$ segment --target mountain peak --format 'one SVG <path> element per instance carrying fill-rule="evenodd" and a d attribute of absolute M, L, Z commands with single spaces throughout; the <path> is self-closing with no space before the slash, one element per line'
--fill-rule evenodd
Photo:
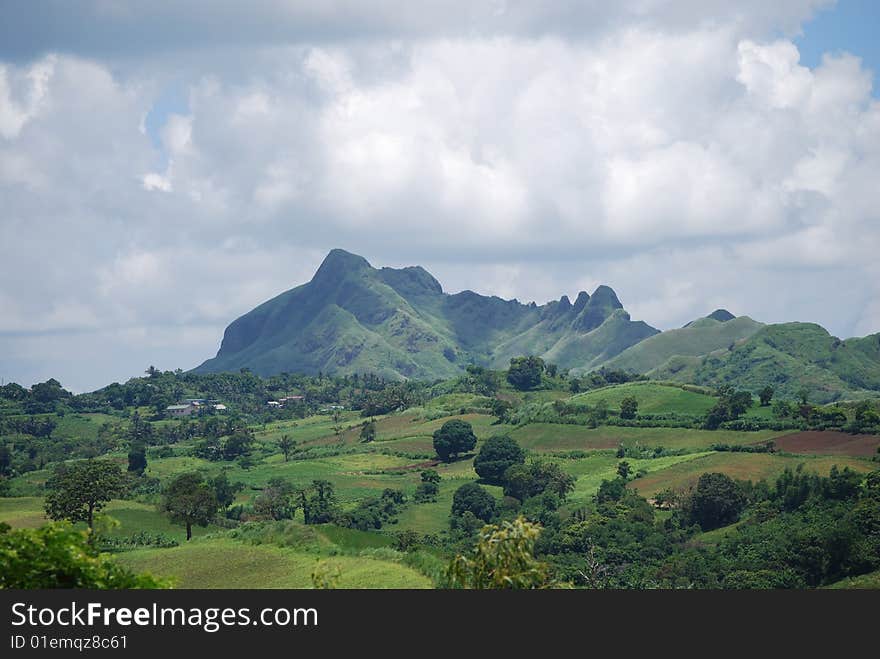
<path fill-rule="evenodd" d="M 350 272 L 371 269 L 371 266 L 365 258 L 338 248 L 334 248 L 329 252 L 318 269 L 314 277 L 315 279 L 336 278 L 343 276 Z"/>
<path fill-rule="evenodd" d="M 594 292 L 590 300 L 590 305 L 600 307 L 609 307 L 613 309 L 624 308 L 613 289 L 606 285 L 599 285 Z"/>
<path fill-rule="evenodd" d="M 439 295 L 443 293 L 441 284 L 426 270 L 420 266 L 409 266 L 397 269 L 388 267 L 382 267 L 379 272 L 381 278 L 399 293 L 405 297 L 409 295 Z"/>
<path fill-rule="evenodd" d="M 439 282 L 421 266 L 373 268 L 365 258 L 341 249 L 330 250 L 311 281 L 276 296 L 234 321 L 227 328 L 218 355 L 197 368 L 201 373 L 248 368 L 265 376 L 281 372 L 338 374 L 373 373 L 390 379 L 442 379 L 461 373 L 462 365 L 469 362 L 493 368 L 506 366 L 512 357 L 528 354 L 545 355 L 564 368 L 593 366 L 657 331 L 643 323 L 632 323 L 613 290 L 601 285 L 592 296 L 580 291 L 574 305 L 567 295 L 539 307 L 467 290 L 451 295 L 445 294 Z M 592 331 L 613 319 L 601 333 Z"/>
<path fill-rule="evenodd" d="M 573 306 L 573 311 L 578 314 L 586 305 L 589 302 L 590 298 L 589 294 L 584 291 L 580 291 L 578 294 Z"/>
<path fill-rule="evenodd" d="M 727 310 L 722 308 L 716 310 L 705 317 L 722 322 L 726 322 L 732 320 L 737 317 Z"/>

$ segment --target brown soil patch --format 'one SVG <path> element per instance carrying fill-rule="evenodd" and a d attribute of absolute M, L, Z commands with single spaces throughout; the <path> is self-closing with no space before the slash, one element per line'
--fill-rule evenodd
<path fill-rule="evenodd" d="M 852 434 L 836 431 L 805 431 L 783 436 L 775 439 L 775 444 L 778 450 L 799 454 L 842 455 L 858 457 L 869 457 L 875 455 L 880 444 L 880 436 L 876 435 Z"/>

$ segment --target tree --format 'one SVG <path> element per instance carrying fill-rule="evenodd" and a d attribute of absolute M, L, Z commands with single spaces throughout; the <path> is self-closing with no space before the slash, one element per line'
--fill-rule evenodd
<path fill-rule="evenodd" d="M 89 589 L 153 589 L 170 587 L 166 582 L 145 574 L 137 574 L 119 565 L 105 554 L 100 554 L 89 540 L 90 535 L 75 529 L 67 522 L 45 524 L 38 528 L 11 529 L 9 525 L 0 523 L 0 589 L 53 589 L 66 588 Z"/>
<path fill-rule="evenodd" d="M 638 408 L 638 400 L 633 396 L 627 396 L 622 399 L 620 405 L 620 417 L 624 419 L 633 419 L 636 417 Z"/>
<path fill-rule="evenodd" d="M 450 587 L 474 589 L 528 589 L 558 587 L 566 585 L 552 581 L 548 565 L 537 560 L 534 555 L 535 544 L 542 528 L 521 516 L 510 522 L 506 521 L 499 525 L 486 526 L 480 533 L 478 542 L 469 556 L 459 555 L 454 558 L 447 571 L 447 577 Z"/>
<path fill-rule="evenodd" d="M 161 509 L 168 514 L 173 522 L 184 525 L 186 529 L 186 541 L 191 540 L 193 524 L 206 527 L 215 516 L 220 506 L 215 493 L 201 475 L 197 473 L 185 473 L 176 477 L 164 490 Z"/>
<path fill-rule="evenodd" d="M 631 471 L 631 465 L 626 461 L 621 461 L 617 466 L 617 473 L 620 478 L 624 480 L 628 478 Z"/>
<path fill-rule="evenodd" d="M 300 503 L 304 513 L 304 520 L 306 524 L 319 524 L 332 522 L 338 513 L 338 506 L 333 485 L 327 480 L 313 480 L 310 486 L 299 491 Z"/>
<path fill-rule="evenodd" d="M 10 450 L 8 445 L 4 443 L 0 443 L 0 476 L 8 476 L 12 471 L 12 453 Z"/>
<path fill-rule="evenodd" d="M 512 412 L 513 407 L 511 403 L 505 400 L 496 398 L 492 400 L 491 408 L 491 412 L 500 422 L 504 422 L 508 420 L 511 410 Z"/>
<path fill-rule="evenodd" d="M 374 441 L 376 437 L 376 423 L 372 418 L 371 420 L 363 423 L 360 433 L 360 441 L 363 443 L 368 443 Z"/>
<path fill-rule="evenodd" d="M 487 440 L 474 460 L 474 468 L 477 474 L 484 480 L 493 484 L 500 484 L 503 480 L 505 471 L 514 464 L 523 464 L 525 460 L 525 452 L 510 436 L 496 436 Z"/>
<path fill-rule="evenodd" d="M 295 498 L 296 491 L 292 484 L 281 478 L 274 478 L 269 481 L 267 486 L 254 501 L 254 509 L 257 514 L 276 520 L 292 519 L 298 507 Z"/>
<path fill-rule="evenodd" d="M 541 377 L 545 368 L 544 360 L 539 357 L 533 356 L 511 358 L 507 376 L 508 382 L 515 388 L 522 391 L 532 389 L 541 384 Z"/>
<path fill-rule="evenodd" d="M 495 515 L 496 502 L 493 496 L 481 486 L 475 483 L 468 483 L 458 488 L 454 493 L 451 512 L 453 516 L 459 516 L 468 511 L 482 521 L 489 522 Z"/>
<path fill-rule="evenodd" d="M 223 458 L 230 461 L 240 457 L 249 455 L 254 441 L 253 433 L 248 428 L 241 428 L 234 431 L 225 441 L 223 445 Z"/>
<path fill-rule="evenodd" d="M 244 489 L 244 484 L 240 482 L 230 483 L 225 469 L 213 478 L 208 479 L 207 483 L 213 490 L 220 508 L 225 510 L 234 502 L 236 494 Z"/>
<path fill-rule="evenodd" d="M 433 433 L 433 446 L 439 458 L 445 462 L 449 462 L 459 454 L 473 449 L 476 445 L 476 437 L 470 423 L 458 419 L 454 419 L 444 423 L 441 428 Z"/>
<path fill-rule="evenodd" d="M 711 430 L 717 429 L 723 422 L 733 420 L 740 416 L 752 406 L 753 402 L 751 393 L 747 391 L 735 391 L 731 385 L 723 385 L 716 390 L 719 399 L 707 414 L 704 427 Z"/>
<path fill-rule="evenodd" d="M 560 500 L 564 500 L 574 488 L 575 479 L 561 469 L 557 463 L 542 461 L 534 461 L 527 465 L 518 464 L 512 465 L 504 474 L 504 494 L 522 501 L 549 492 L 557 496 Z"/>
<path fill-rule="evenodd" d="M 439 491 L 439 484 L 441 477 L 437 471 L 431 469 L 421 471 L 421 481 L 414 494 L 414 500 L 417 502 L 423 502 L 434 501 Z"/>
<path fill-rule="evenodd" d="M 282 453 L 284 457 L 285 462 L 289 461 L 290 454 L 293 452 L 297 444 L 289 435 L 286 434 L 281 436 L 278 446 Z"/>
<path fill-rule="evenodd" d="M 54 520 L 85 521 L 91 530 L 94 526 L 94 515 L 98 512 L 122 489 L 123 475 L 119 466 L 106 460 L 90 460 L 59 465 L 51 478 L 47 481 L 46 486 L 50 491 L 45 500 L 45 510 L 48 517 Z"/>
<path fill-rule="evenodd" d="M 809 389 L 803 387 L 797 392 L 797 396 L 803 406 L 807 406 L 809 394 Z"/>
<path fill-rule="evenodd" d="M 747 391 L 736 391 L 729 397 L 728 404 L 730 412 L 730 418 L 737 418 L 748 410 L 753 404 L 752 394 Z"/>
<path fill-rule="evenodd" d="M 702 529 L 706 531 L 730 524 L 738 520 L 740 514 L 747 502 L 745 494 L 741 486 L 726 474 L 718 473 L 704 473 L 699 479 L 695 488 L 685 500 L 682 505 L 685 515 L 685 519 L 690 523 L 699 524 Z"/>
<path fill-rule="evenodd" d="M 142 476 L 147 466 L 146 447 L 144 443 L 140 441 L 133 441 L 128 454 L 128 471 Z"/>
<path fill-rule="evenodd" d="M 763 408 L 769 406 L 774 394 L 774 390 L 772 386 L 766 385 L 759 393 L 760 404 Z"/>

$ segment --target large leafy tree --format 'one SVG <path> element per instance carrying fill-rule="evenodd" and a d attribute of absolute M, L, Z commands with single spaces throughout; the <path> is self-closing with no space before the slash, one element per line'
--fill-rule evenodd
<path fill-rule="evenodd" d="M 523 464 L 525 460 L 525 452 L 511 437 L 502 435 L 488 439 L 482 447 L 474 462 L 474 468 L 477 474 L 488 483 L 499 484 L 503 481 L 506 470 L 515 464 Z"/>
<path fill-rule="evenodd" d="M 325 480 L 313 480 L 310 486 L 299 490 L 300 502 L 304 515 L 305 524 L 319 524 L 331 522 L 336 518 L 339 512 L 335 491 L 332 483 Z"/>
<path fill-rule="evenodd" d="M 689 522 L 699 524 L 704 531 L 714 529 L 737 521 L 741 512 L 747 503 L 747 499 L 742 487 L 735 481 L 724 473 L 704 473 L 699 479 L 696 486 L 684 503 L 684 512 Z"/>
<path fill-rule="evenodd" d="M 296 490 L 292 483 L 281 478 L 272 478 L 254 502 L 254 511 L 258 514 L 275 520 L 292 519 L 297 509 Z"/>
<path fill-rule="evenodd" d="M 621 400 L 620 407 L 620 417 L 624 419 L 633 419 L 636 417 L 638 409 L 638 400 L 633 396 L 626 396 Z"/>
<path fill-rule="evenodd" d="M 476 483 L 468 483 L 458 488 L 454 494 L 451 512 L 454 517 L 469 512 L 484 522 L 488 522 L 495 516 L 496 504 L 494 497 L 486 490 Z"/>
<path fill-rule="evenodd" d="M 534 356 L 511 358 L 509 368 L 507 374 L 507 380 L 513 387 L 519 390 L 527 390 L 532 389 L 541 384 L 541 377 L 545 369 L 545 363 L 540 357 Z"/>
<path fill-rule="evenodd" d="M 225 469 L 216 476 L 207 480 L 208 485 L 213 489 L 220 508 L 225 509 L 229 507 L 234 502 L 236 494 L 244 489 L 245 485 L 240 482 L 229 482 L 227 471 Z"/>
<path fill-rule="evenodd" d="M 472 450 L 476 445 L 476 437 L 470 424 L 457 418 L 444 423 L 441 428 L 433 433 L 433 446 L 439 458 L 444 461 L 449 461 L 455 458 L 458 454 Z"/>
<path fill-rule="evenodd" d="M 85 521 L 91 530 L 94 525 L 94 515 L 101 510 L 121 490 L 123 483 L 123 473 L 119 466 L 107 460 L 89 460 L 62 464 L 58 466 L 46 485 L 49 490 L 45 500 L 45 510 L 48 517 L 54 520 Z"/>
<path fill-rule="evenodd" d="M 161 505 L 162 510 L 167 513 L 173 522 L 184 525 L 186 529 L 186 539 L 190 540 L 192 536 L 192 525 L 207 526 L 216 514 L 220 506 L 215 491 L 199 473 L 184 473 L 175 478 L 165 489 Z"/>

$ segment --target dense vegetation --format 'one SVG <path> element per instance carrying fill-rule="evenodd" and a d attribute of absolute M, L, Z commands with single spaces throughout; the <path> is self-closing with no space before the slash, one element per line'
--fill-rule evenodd
<path fill-rule="evenodd" d="M 513 361 L 506 372 L 473 365 L 451 380 L 402 383 L 365 375 L 330 376 L 164 373 L 151 368 L 144 377 L 76 396 L 52 380 L 27 389 L 11 384 L 0 389 L 0 519 L 16 527 L 5 532 L 9 548 L 26 543 L 36 552 L 54 552 L 58 542 L 85 543 L 80 569 L 96 574 L 95 587 L 161 584 L 135 574 L 147 571 L 187 587 L 287 583 L 298 586 L 373 585 L 480 587 L 815 587 L 859 580 L 877 570 L 877 475 L 880 416 L 876 400 L 817 405 L 806 390 L 791 396 L 765 385 L 755 389 L 682 385 L 606 368 L 578 375 L 534 356 Z M 192 399 L 204 402 L 189 417 L 168 417 L 167 405 Z M 35 575 L 28 583 L 54 585 L 46 576 Z M 42 528 L 48 518 L 75 525 Z M 281 565 L 299 571 L 288 578 L 275 571 Z M 80 582 L 62 572 L 57 585 Z M 227 566 L 251 572 L 250 582 Z"/>

